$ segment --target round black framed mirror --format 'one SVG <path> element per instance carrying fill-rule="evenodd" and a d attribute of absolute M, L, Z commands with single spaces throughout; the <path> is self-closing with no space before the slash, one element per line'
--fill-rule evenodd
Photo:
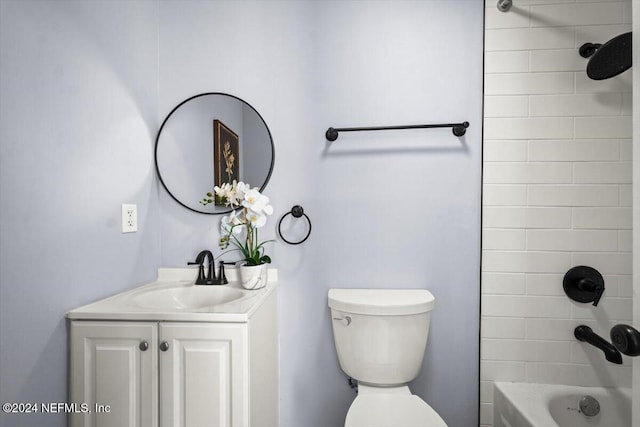
<path fill-rule="evenodd" d="M 229 208 L 212 204 L 205 206 L 199 203 L 207 193 L 213 191 L 214 186 L 235 180 L 244 182 L 263 191 L 266 186 L 273 170 L 275 153 L 271 133 L 262 116 L 247 102 L 235 96 L 217 92 L 208 92 L 192 96 L 179 103 L 165 118 L 157 134 L 155 149 L 155 163 L 160 182 L 172 198 L 182 206 L 192 211 L 205 214 L 221 214 L 229 212 Z"/>

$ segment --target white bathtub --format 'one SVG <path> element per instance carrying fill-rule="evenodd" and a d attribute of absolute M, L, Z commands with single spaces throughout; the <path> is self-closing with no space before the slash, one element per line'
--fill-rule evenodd
<path fill-rule="evenodd" d="M 631 427 L 631 390 L 618 388 L 586 387 L 523 383 L 495 383 L 494 390 L 494 427 Z M 592 417 L 587 417 L 580 411 L 579 400 L 586 395 L 594 397 L 600 403 L 600 413 Z"/>

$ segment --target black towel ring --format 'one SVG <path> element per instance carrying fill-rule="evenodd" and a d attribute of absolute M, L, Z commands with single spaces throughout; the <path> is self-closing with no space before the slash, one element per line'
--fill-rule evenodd
<path fill-rule="evenodd" d="M 310 235 L 312 227 L 310 219 L 304 212 L 303 206 L 298 205 L 294 205 L 289 212 L 282 216 L 278 224 L 278 233 L 283 241 L 291 245 L 297 245 L 302 243 L 306 241 Z M 295 218 L 299 218 L 303 216 L 305 217 L 309 225 L 309 229 L 305 237 L 301 240 L 297 242 L 292 242 L 286 239 L 282 234 L 281 229 L 282 220 L 289 215 L 291 215 Z"/>

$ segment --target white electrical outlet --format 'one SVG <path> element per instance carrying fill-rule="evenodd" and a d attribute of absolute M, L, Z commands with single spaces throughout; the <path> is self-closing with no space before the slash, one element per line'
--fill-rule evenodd
<path fill-rule="evenodd" d="M 137 204 L 122 204 L 122 233 L 126 233 L 137 232 L 138 228 L 137 208 Z"/>

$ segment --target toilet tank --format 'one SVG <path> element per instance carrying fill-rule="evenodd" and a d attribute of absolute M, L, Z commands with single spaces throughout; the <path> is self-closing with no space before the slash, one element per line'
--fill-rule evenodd
<path fill-rule="evenodd" d="M 331 310 L 332 325 L 335 345 L 341 368 L 346 374 L 362 383 L 377 386 L 393 386 L 407 383 L 417 377 L 422 363 L 428 336 L 430 320 L 430 313 L 436 300 L 429 291 L 421 289 L 330 289 L 328 293 L 328 304 Z"/>

